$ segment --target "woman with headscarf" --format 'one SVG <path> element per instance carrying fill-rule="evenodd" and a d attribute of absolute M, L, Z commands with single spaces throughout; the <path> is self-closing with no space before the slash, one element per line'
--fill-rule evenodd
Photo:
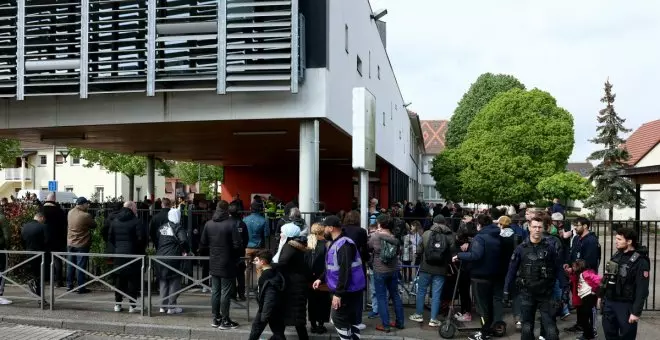
<path fill-rule="evenodd" d="M 170 209 L 167 215 L 168 221 L 159 227 L 157 234 L 158 238 L 158 247 L 156 253 L 159 256 L 178 256 L 185 255 L 189 252 L 188 245 L 188 240 L 186 230 L 180 225 L 181 211 L 177 209 Z M 178 296 L 176 292 L 180 291 L 181 279 L 178 273 L 163 265 L 157 266 L 157 273 L 160 284 L 160 297 L 162 301 L 162 306 L 159 313 L 178 314 L 183 311 L 180 307 L 176 307 L 176 303 Z M 181 268 L 181 260 L 162 260 L 162 262 L 174 268 Z"/>
<path fill-rule="evenodd" d="M 280 240 L 278 250 L 273 260 L 276 268 L 285 277 L 285 288 L 284 295 L 287 299 L 284 309 L 284 321 L 286 326 L 295 326 L 299 339 L 304 340 L 309 339 L 306 327 L 306 312 L 308 281 L 308 273 L 305 257 L 307 250 L 306 238 L 300 237 L 301 231 L 299 226 L 293 223 L 286 223 L 281 229 Z"/>
<path fill-rule="evenodd" d="M 324 237 L 324 226 L 316 222 L 311 229 L 311 234 L 307 241 L 307 245 L 308 251 L 306 255 L 307 257 L 308 268 L 311 274 L 308 286 L 308 313 L 312 333 L 323 334 L 327 332 L 327 328 L 323 324 L 330 321 L 331 297 L 327 285 L 323 285 L 316 290 L 312 289 L 312 283 L 320 278 L 325 269 L 326 246 L 327 242 Z"/>

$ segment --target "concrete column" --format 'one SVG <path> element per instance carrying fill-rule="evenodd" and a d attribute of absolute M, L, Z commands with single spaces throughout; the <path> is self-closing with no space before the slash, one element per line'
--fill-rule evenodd
<path fill-rule="evenodd" d="M 368 195 L 369 193 L 369 171 L 363 170 L 359 170 L 359 190 L 360 196 L 359 200 L 360 204 L 361 227 L 368 230 L 369 208 L 369 199 Z"/>
<path fill-rule="evenodd" d="M 155 158 L 152 154 L 147 157 L 147 171 L 146 169 L 147 177 L 147 195 L 152 202 L 155 200 Z M 142 199 L 139 196 L 136 200 Z"/>
<path fill-rule="evenodd" d="M 26 177 L 26 161 L 25 157 L 21 157 L 21 171 L 20 175 L 21 181 L 21 190 L 25 190 L 26 189 L 25 185 Z M 33 181 L 35 180 L 33 179 L 32 179 Z"/>
<path fill-rule="evenodd" d="M 319 199 L 319 120 L 301 121 L 300 131 L 299 154 L 299 208 L 302 213 L 316 212 Z M 312 222 L 311 218 L 311 214 L 305 214 L 304 217 L 308 226 Z"/>

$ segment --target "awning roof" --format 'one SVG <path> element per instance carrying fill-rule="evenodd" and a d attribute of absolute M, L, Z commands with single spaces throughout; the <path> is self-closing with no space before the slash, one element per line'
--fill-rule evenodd
<path fill-rule="evenodd" d="M 638 167 L 633 167 L 625 169 L 619 171 L 619 176 L 631 178 L 637 184 L 660 184 L 660 165 L 652 165 L 654 166 Z"/>

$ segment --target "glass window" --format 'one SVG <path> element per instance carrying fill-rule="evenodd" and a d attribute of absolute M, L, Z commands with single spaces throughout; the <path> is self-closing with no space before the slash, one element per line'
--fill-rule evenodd
<path fill-rule="evenodd" d="M 80 163 L 80 158 L 72 158 L 71 163 L 74 165 L 79 165 Z"/>
<path fill-rule="evenodd" d="M 47 165 L 47 156 L 45 155 L 41 155 L 40 158 L 40 163 L 38 164 L 43 165 Z"/>

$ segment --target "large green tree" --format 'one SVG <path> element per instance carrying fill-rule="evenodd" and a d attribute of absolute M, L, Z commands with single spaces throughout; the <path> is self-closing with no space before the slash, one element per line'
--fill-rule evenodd
<path fill-rule="evenodd" d="M 517 79 L 510 75 L 500 74 L 484 73 L 472 84 L 459 102 L 448 124 L 446 135 L 446 143 L 447 148 L 457 148 L 465 140 L 469 126 L 479 111 L 493 99 L 498 94 L 514 89 L 525 89 L 525 86 Z"/>
<path fill-rule="evenodd" d="M 613 221 L 613 212 L 615 207 L 635 207 L 635 187 L 631 180 L 619 176 L 618 172 L 628 166 L 629 155 L 627 149 L 620 146 L 626 142 L 618 135 L 632 131 L 624 127 L 625 119 L 619 117 L 614 108 L 615 95 L 612 91 L 612 84 L 607 80 L 604 87 L 605 95 L 601 98 L 601 102 L 605 103 L 606 107 L 600 110 L 597 118 L 598 124 L 596 137 L 590 140 L 592 143 L 602 145 L 602 149 L 594 152 L 589 156 L 588 160 L 601 162 L 591 171 L 589 178 L 595 185 L 594 195 L 585 202 L 585 206 L 591 208 L 603 208 L 609 210 L 609 220 Z"/>
<path fill-rule="evenodd" d="M 22 152 L 19 141 L 10 139 L 0 139 L 0 168 L 9 167 L 13 167 L 16 162 L 16 158 L 20 157 Z"/>
<path fill-rule="evenodd" d="M 125 175 L 129 180 L 129 200 L 134 200 L 134 196 L 135 176 L 146 176 L 147 162 L 147 158 L 143 156 L 117 153 L 99 150 L 75 148 L 70 148 L 70 157 L 80 158 L 86 160 L 85 167 L 92 167 L 96 165 L 100 166 L 109 172 L 116 172 Z M 173 176 L 171 169 L 171 162 L 156 159 L 156 169 L 161 176 L 169 177 Z"/>
<path fill-rule="evenodd" d="M 573 117 L 568 111 L 557 106 L 556 101 L 549 93 L 536 89 L 529 91 L 514 89 L 496 96 L 476 115 L 469 127 L 466 139 L 457 150 L 459 164 L 462 169 L 458 176 L 464 200 L 470 202 L 496 204 L 510 204 L 529 201 L 541 197 L 536 187 L 541 180 L 564 170 L 574 147 Z"/>
<path fill-rule="evenodd" d="M 462 201 L 462 195 L 461 184 L 458 178 L 458 176 L 461 170 L 461 164 L 459 163 L 458 154 L 455 149 L 446 149 L 435 157 L 432 164 L 431 174 L 435 181 L 435 187 L 442 198 L 449 201 L 458 202 Z"/>
<path fill-rule="evenodd" d="M 546 199 L 551 200 L 555 198 L 559 198 L 565 200 L 583 200 L 588 198 L 593 192 L 593 187 L 589 181 L 576 172 L 570 171 L 566 171 L 564 172 L 560 172 L 541 180 L 536 187 L 542 197 Z"/>
<path fill-rule="evenodd" d="M 207 197 L 213 198 L 217 196 L 218 188 L 218 182 L 222 182 L 224 174 L 222 166 L 212 165 L 190 162 L 177 162 L 174 168 L 174 175 L 182 182 L 189 185 L 195 184 L 199 182 L 201 192 L 207 195 Z M 214 189 L 216 194 L 212 193 Z M 213 186 L 213 190 L 210 187 Z"/>

